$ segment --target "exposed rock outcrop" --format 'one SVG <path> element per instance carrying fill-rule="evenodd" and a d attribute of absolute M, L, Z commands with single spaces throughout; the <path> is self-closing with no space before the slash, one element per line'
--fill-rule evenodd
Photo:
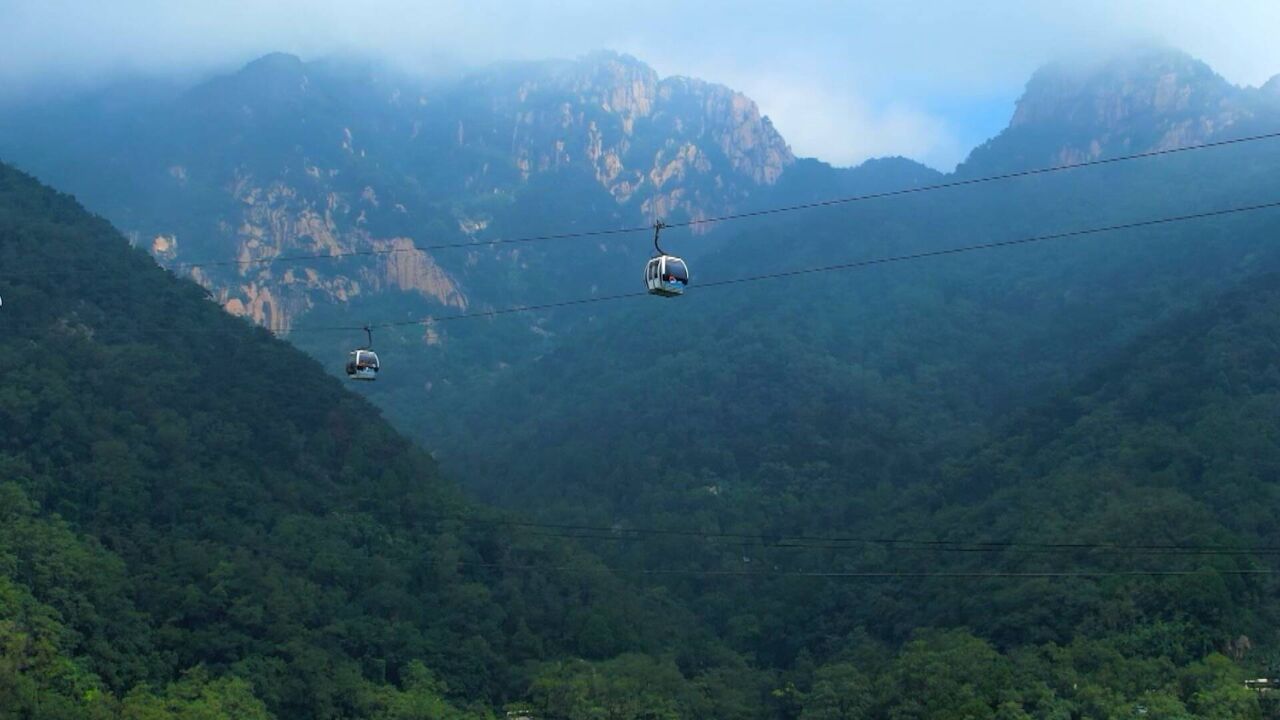
<path fill-rule="evenodd" d="M 1205 142 L 1257 117 L 1258 101 L 1267 90 L 1249 90 L 1231 85 L 1202 62 L 1174 50 L 1148 48 L 1118 55 L 1103 62 L 1083 65 L 1060 63 L 1047 66 L 1033 74 L 1005 132 L 974 153 L 964 167 L 974 168 L 990 157 L 1018 158 L 1026 164 L 1069 164 L 1118 154 L 1184 147 Z"/>

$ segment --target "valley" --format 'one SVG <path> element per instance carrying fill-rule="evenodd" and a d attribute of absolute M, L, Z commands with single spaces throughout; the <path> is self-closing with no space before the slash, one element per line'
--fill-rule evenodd
<path fill-rule="evenodd" d="M 749 97 L 722 85 L 659 73 L 632 56 L 600 51 L 571 61 L 506 62 L 455 76 L 422 78 L 372 61 L 272 54 L 184 87 L 142 82 L 0 108 L 0 358 L 0 717 L 203 718 L 1008 718 L 1263 717 L 1274 711 L 1244 680 L 1268 676 L 1280 661 L 1275 550 L 1280 414 L 1276 414 L 1280 211 L 1280 94 L 1231 84 L 1191 55 L 1163 48 L 1119 53 L 1086 69 L 1051 63 L 1032 75 L 1006 127 L 948 174 L 900 157 L 843 168 L 797 155 Z M 682 298 L 644 297 L 641 273 L 659 219 L 664 247 L 687 258 L 692 282 Z M 383 364 L 377 383 L 340 383 L 346 356 L 368 327 Z M 1039 174 L 1028 171 L 1144 154 L 1149 156 Z"/>

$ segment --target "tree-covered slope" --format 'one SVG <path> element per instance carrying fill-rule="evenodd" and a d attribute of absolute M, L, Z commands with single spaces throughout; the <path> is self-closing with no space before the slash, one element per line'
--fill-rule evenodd
<path fill-rule="evenodd" d="M 1085 533 L 1099 543 L 1125 534 L 1125 512 L 1145 510 L 1148 526 L 1162 522 L 1187 531 L 1189 542 L 1269 542 L 1266 531 L 1233 535 L 1225 518 L 1195 508 L 1204 527 L 1179 526 L 1178 501 L 1167 507 L 1138 491 L 1119 492 L 1112 512 L 1059 517 L 1066 509 L 1089 503 L 1097 487 L 1065 475 L 1053 497 L 1018 496 L 999 514 L 988 492 L 1015 493 L 1019 484 L 957 476 L 958 459 L 1002 441 L 1005 419 L 1077 388 L 1097 368 L 1142 348 L 1153 333 L 1178 338 L 1184 317 L 1223 292 L 1280 269 L 1274 210 L 1047 241 L 1018 248 L 832 273 L 706 288 L 701 285 L 760 274 L 1081 230 L 1280 200 L 1275 144 L 1261 143 L 775 218 L 730 236 L 723 248 L 694 262 L 691 291 L 679 300 L 637 299 L 614 315 L 566 333 L 555 351 L 499 374 L 493 385 L 458 396 L 434 422 L 446 466 L 456 463 L 484 497 L 534 511 L 549 520 L 619 529 L 597 551 L 619 566 L 719 573 L 784 568 L 806 571 L 959 571 L 1047 567 L 1035 553 L 1001 557 L 856 547 L 828 552 L 774 547 L 778 537 L 870 537 L 1007 541 L 1035 529 L 1043 542 Z M 1108 625 L 1127 604 L 1138 603 L 1162 639 L 1185 632 L 1184 664 L 1242 634 L 1261 638 L 1274 610 L 1252 605 L 1268 591 L 1228 574 L 1221 596 L 1194 578 L 1134 585 L 1028 579 L 957 586 L 955 579 L 864 585 L 765 577 L 739 584 L 675 575 L 648 578 L 682 596 L 736 649 L 768 667 L 790 667 L 806 656 L 839 654 L 847 636 L 861 629 L 894 647 L 921 627 L 969 627 L 1002 649 L 1088 637 L 1114 641 L 1123 634 Z M 1150 558 L 1083 555 L 1050 558 L 1087 569 L 1141 568 Z M 627 527 L 746 535 L 745 542 L 635 535 Z M 1128 382 L 1164 373 L 1165 358 L 1149 357 Z M 1016 136 L 993 142 L 986 152 L 1017 154 L 1025 147 Z M 673 233 L 667 244 L 678 253 L 697 241 Z M 1266 128 L 1254 118 L 1232 129 L 1242 134 Z M 1239 569 L 1235 564 L 1209 557 L 1210 568 Z M 1200 567 L 1178 555 L 1170 568 Z"/>
<path fill-rule="evenodd" d="M 1022 247 L 708 288 L 735 279 L 1130 223 L 1280 200 L 1280 186 L 1272 172 L 1280 147 L 1260 144 L 982 187 L 933 193 L 790 216 L 732 234 L 723 248 L 692 261 L 693 284 L 685 298 L 621 300 L 611 315 L 562 333 L 554 350 L 497 374 L 493 381 L 435 390 L 447 412 L 425 413 L 427 438 L 490 498 L 568 517 L 645 522 L 659 513 L 683 514 L 688 500 L 706 504 L 722 524 L 744 507 L 750 528 L 765 522 L 774 530 L 826 523 L 837 528 L 866 511 L 863 490 L 912 482 L 932 464 L 981 438 L 999 412 L 1025 404 L 1075 380 L 1152 326 L 1253 275 L 1280 267 L 1274 210 L 1058 239 Z M 765 476 L 806 467 L 821 469 L 826 481 L 805 475 L 785 483 Z M 676 253 L 695 247 L 698 240 L 672 232 L 665 243 Z M 519 320 L 474 321 L 477 336 Z"/>
<path fill-rule="evenodd" d="M 820 463 L 794 471 L 777 462 L 760 475 L 790 489 L 758 526 L 724 524 L 723 507 L 707 507 L 734 490 L 685 473 L 687 493 L 658 519 L 667 529 L 739 530 L 741 535 L 696 537 L 631 533 L 623 522 L 613 530 L 612 562 L 689 573 L 647 577 L 683 596 L 719 634 L 761 665 L 780 671 L 764 716 L 799 718 L 1217 717 L 1260 718 L 1268 703 L 1243 681 L 1274 670 L 1280 645 L 1274 541 L 1276 534 L 1280 372 L 1280 276 L 1267 273 L 1155 325 L 1068 387 L 1006 415 L 977 449 L 959 452 L 891 490 L 846 491 L 869 507 L 833 521 L 831 513 L 850 501 L 821 479 L 832 471 Z M 597 666 L 564 664 L 537 696 L 567 717 L 590 717 L 591 698 L 610 697 L 623 677 L 645 675 L 677 715 L 691 689 L 677 674 L 634 660 L 607 665 L 610 681 L 594 682 Z M 827 503 L 811 498 L 805 522 L 779 527 L 807 485 Z M 830 385 L 830 378 L 811 369 L 800 375 Z M 573 457 L 589 457 L 583 448 L 565 447 Z M 654 436 L 653 445 L 673 442 L 672 436 Z M 855 538 L 820 543 L 817 536 Z M 634 707 L 619 717 L 643 717 Z"/>
<path fill-rule="evenodd" d="M 224 312 L 193 284 L 173 279 L 100 219 L 9 167 L 0 166 L 0 346 L 0 468 L 5 520 L 0 542 L 3 631 L 12 662 L 4 667 L 0 690 L 29 700 L 31 682 L 54 688 L 73 704 L 104 693 L 119 698 L 178 681 L 173 693 L 242 692 L 281 717 L 400 717 L 388 709 L 407 693 L 424 702 L 498 703 L 527 693 L 534 662 L 569 657 L 604 658 L 625 651 L 668 650 L 673 632 L 692 638 L 678 611 L 645 602 L 587 558 L 541 538 L 516 536 L 499 526 L 456 521 L 475 514 L 427 456 L 394 432 L 368 403 L 346 392 L 310 358 Z M 570 576 L 519 569 L 507 560 L 515 551 L 551 566 L 574 565 L 580 570 Z M 44 708 L 36 717 L 64 717 Z"/>
<path fill-rule="evenodd" d="M 808 700 L 828 707 L 861 703 L 872 718 L 902 707 L 892 691 L 876 690 L 876 666 L 893 679 L 914 676 L 917 711 L 939 701 L 925 716 L 1032 717 L 1265 717 L 1274 710 L 1267 697 L 1245 689 L 1243 679 L 1275 672 L 1280 655 L 1275 548 L 1280 497 L 1277 471 L 1280 448 L 1280 275 L 1257 277 L 1153 329 L 1050 400 L 1009 414 L 998 437 L 900 495 L 865 531 L 868 536 L 961 543 L 971 550 L 950 555 L 906 544 L 885 551 L 903 571 L 1024 574 L 1024 578 L 928 578 L 873 592 L 829 589 L 815 601 L 846 620 L 812 625 L 815 636 L 872 630 L 891 618 L 909 626 L 968 627 L 1004 653 L 961 633 L 916 635 L 891 661 L 853 654 L 849 662 L 822 667 L 812 675 Z M 835 560 L 848 569 L 861 568 L 876 552 Z M 850 654 L 848 644 L 836 644 L 835 655 Z M 959 697 L 969 710 L 952 715 Z"/>
<path fill-rule="evenodd" d="M 947 555 L 919 550 L 895 552 L 898 567 L 1033 573 L 1120 573 L 1122 577 L 976 581 L 959 597 L 951 581 L 933 579 L 876 602 L 879 610 L 926 625 L 971 627 L 1004 647 L 1043 642 L 1068 643 L 1079 637 L 1126 637 L 1137 651 L 1182 662 L 1212 651 L 1233 652 L 1256 668 L 1270 669 L 1278 656 L 1275 545 L 1280 497 L 1277 472 L 1278 432 L 1280 276 L 1269 274 L 1254 279 L 1147 332 L 1081 380 L 1046 401 L 1008 414 L 994 439 L 946 464 L 925 480 L 903 489 L 864 529 L 867 536 L 954 542 L 986 548 Z"/>

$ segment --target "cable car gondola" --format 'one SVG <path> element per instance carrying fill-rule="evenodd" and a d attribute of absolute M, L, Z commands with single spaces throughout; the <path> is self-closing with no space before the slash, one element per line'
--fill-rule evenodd
<path fill-rule="evenodd" d="M 368 341 L 366 345 L 350 352 L 346 366 L 346 372 L 350 379 L 370 381 L 376 380 L 380 367 L 378 356 L 372 349 L 371 329 L 367 325 L 364 329 L 366 333 Z"/>
<path fill-rule="evenodd" d="M 654 244 L 656 255 L 648 261 L 645 271 L 646 285 L 649 293 L 665 297 L 672 297 L 682 295 L 689 282 L 689 274 L 687 266 L 681 258 L 665 253 L 658 244 L 660 231 L 666 226 L 660 221 L 655 224 Z"/>

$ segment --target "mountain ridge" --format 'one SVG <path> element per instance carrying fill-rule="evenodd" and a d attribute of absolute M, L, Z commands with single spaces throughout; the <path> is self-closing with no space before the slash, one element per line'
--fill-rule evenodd
<path fill-rule="evenodd" d="M 526 695 L 542 661 L 606 658 L 656 649 L 671 628 L 692 629 L 668 603 L 657 616 L 592 557 L 556 541 L 528 536 L 466 500 L 430 457 L 392 429 L 370 403 L 354 395 L 304 353 L 217 308 L 194 283 L 170 275 L 71 199 L 0 163 L 0 258 L 4 263 L 0 385 L 0 501 L 0 707 L 41 714 L 41 690 L 94 717 L 138 717 L 130 702 L 150 702 L 149 686 L 216 692 L 255 717 L 375 717 L 400 702 L 477 705 L 448 717 L 489 717 L 486 709 Z M 512 562 L 524 555 L 580 568 L 571 581 Z M 37 687 L 18 699 L 9 694 L 15 679 Z"/>
<path fill-rule="evenodd" d="M 1164 47 L 1134 49 L 1083 65 L 1052 62 L 1036 71 L 1026 85 L 1007 127 L 1000 134 L 975 149 L 956 171 L 969 176 L 1011 167 L 1006 159 L 1003 165 L 992 161 L 998 156 L 1012 157 L 1027 167 L 1076 163 L 1122 154 L 1187 147 L 1227 136 L 1272 131 L 1276 109 L 1263 90 L 1232 85 L 1205 63 L 1184 52 Z"/>
<path fill-rule="evenodd" d="M 1259 213 L 848 272 L 772 280 L 701 294 L 699 284 L 1277 200 L 1277 148 L 1261 143 L 836 207 L 736 226 L 732 235 L 664 234 L 690 260 L 696 280 L 687 297 L 461 322 L 433 340 L 421 326 L 377 331 L 384 377 L 342 393 L 316 363 L 216 309 L 193 285 L 174 281 L 105 227 L 43 190 L 10 214 L 0 192 L 0 258 L 16 279 L 2 278 L 0 416 L 16 429 L 0 441 L 0 498 L 15 506 L 0 537 L 0 641 L 29 630 L 89 669 L 113 664 L 186 698 L 201 692 L 291 717 L 486 716 L 509 699 L 529 702 L 510 711 L 548 717 L 939 718 L 1194 716 L 1257 719 L 1260 700 L 1242 683 L 1276 654 L 1274 580 L 1232 575 L 1273 561 L 1204 553 L 1127 556 L 1105 547 L 1019 552 L 989 546 L 1013 541 L 1261 545 L 1275 532 L 1275 458 L 1276 215 Z M 213 224 L 252 260 L 300 248 L 402 247 L 412 267 L 335 259 L 336 269 L 285 268 L 297 284 L 338 281 L 305 312 L 315 327 L 387 318 L 411 322 L 445 303 L 410 289 L 431 267 L 408 246 L 422 237 L 489 239 L 536 228 L 593 229 L 636 223 L 588 166 L 509 163 L 527 111 L 513 88 L 546 95 L 529 127 L 554 127 L 563 86 L 511 75 L 417 137 L 446 140 L 402 158 L 418 97 L 337 69 L 330 87 L 373 102 L 359 124 L 323 112 L 329 93 L 302 87 L 285 57 L 279 76 L 303 111 L 245 113 L 230 92 L 205 146 L 143 152 L 161 202 Z M 602 242 L 428 255 L 471 309 L 633 288 L 651 236 Z M 905 159 L 878 160 L 847 170 L 799 158 L 770 186 L 749 185 L 744 207 L 926 185 L 947 177 Z M 1007 129 L 970 166 L 1039 167 L 1100 137 L 1098 125 L 1046 118 Z M 1159 142 L 1202 105 L 1158 102 L 1158 72 L 1098 152 Z M 532 517 L 469 515 L 474 507 L 354 391 L 382 403 L 472 488 Z M 610 129 L 643 157 L 667 157 L 669 134 L 642 140 L 649 85 L 623 82 Z M 333 373 L 355 337 L 294 336 Z M 282 277 L 257 268 L 222 277 L 275 292 Z M 178 260 L 202 249 L 195 222 L 174 233 Z M 93 592 L 67 592 L 59 577 L 86 580 L 94 561 L 105 569 Z M 712 142 L 698 142 L 713 168 L 733 167 Z M 583 111 L 615 99 L 607 93 L 570 105 Z M 152 631 L 98 618 L 135 618 L 137 609 Z M 31 664 L 54 677 L 58 652 Z M 13 629 L 14 606 L 36 621 Z M 82 263 L 95 272 L 49 279 Z M 113 155 L 85 158 L 94 175 Z M 132 685 L 101 675 L 113 695 Z M 83 651 L 75 632 L 107 648 Z M 233 333 L 184 333 L 207 324 Z M 247 162 L 214 162 L 233 149 Z"/>

